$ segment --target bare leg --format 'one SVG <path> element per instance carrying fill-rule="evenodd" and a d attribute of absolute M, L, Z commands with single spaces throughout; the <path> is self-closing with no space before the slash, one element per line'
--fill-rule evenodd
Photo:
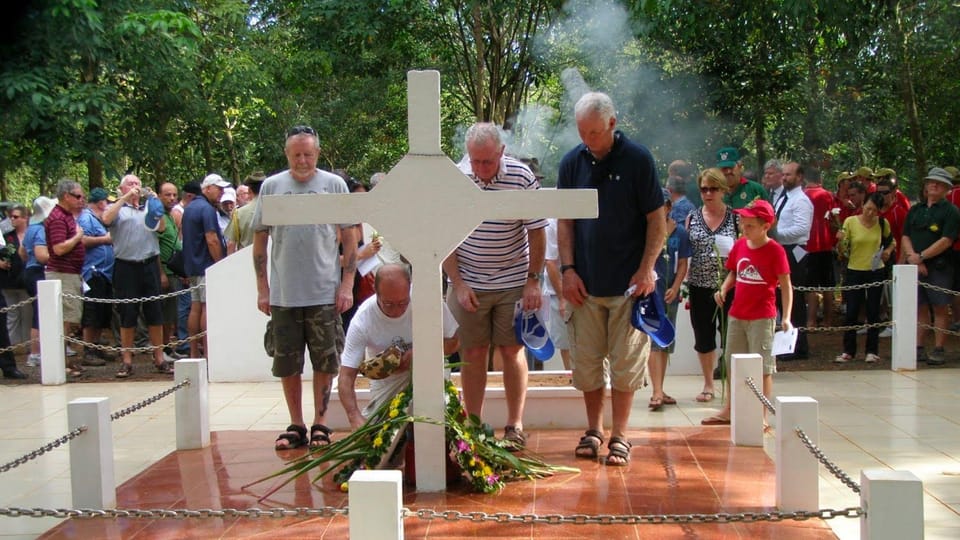
<path fill-rule="evenodd" d="M 567 349 L 561 349 L 560 352 L 563 365 L 565 370 L 572 370 L 573 366 L 571 359 L 570 351 Z"/>
<path fill-rule="evenodd" d="M 930 306 L 926 304 L 920 304 L 918 308 L 918 322 L 929 326 L 931 323 Z M 928 330 L 920 324 L 917 325 L 917 347 L 924 347 L 926 337 Z"/>
<path fill-rule="evenodd" d="M 200 323 L 201 317 L 202 304 L 198 302 L 192 302 L 187 324 L 188 328 L 188 336 L 191 337 L 199 334 L 201 325 Z M 198 340 L 190 340 L 190 354 L 191 358 L 200 358 L 200 344 Z"/>
<path fill-rule="evenodd" d="M 301 426 L 305 426 L 302 410 L 302 382 L 300 373 L 286 377 L 281 377 L 281 382 L 284 396 L 290 418 L 292 424 Z"/>
<path fill-rule="evenodd" d="M 130 328 L 120 327 L 121 345 L 124 350 L 122 352 L 122 363 L 128 366 L 132 365 L 132 352 L 128 349 L 133 347 L 136 329 L 132 327 Z"/>
<path fill-rule="evenodd" d="M 522 420 L 528 383 L 528 367 L 525 359 L 520 353 L 522 348 L 518 346 L 501 346 L 496 348 L 500 353 L 504 367 L 504 387 L 507 404 L 507 420 L 506 425 L 513 426 L 518 430 L 522 430 Z"/>
<path fill-rule="evenodd" d="M 605 393 L 605 389 L 602 385 L 599 389 L 587 392 L 583 392 L 584 401 L 587 415 L 588 429 L 597 431 L 603 434 L 603 402 Z"/>
<path fill-rule="evenodd" d="M 163 355 L 163 351 L 161 347 L 163 344 L 163 325 L 152 325 L 148 327 L 149 338 L 151 345 L 158 348 L 153 350 L 154 362 L 155 366 L 161 366 L 165 361 Z"/>
<path fill-rule="evenodd" d="M 634 391 L 624 391 L 612 390 L 612 423 L 611 436 L 621 437 L 625 439 L 634 395 Z"/>
<path fill-rule="evenodd" d="M 772 397 L 773 379 L 772 374 L 763 374 L 762 384 L 763 388 L 762 390 L 765 397 L 772 402 L 773 396 Z M 766 407 L 763 407 L 763 413 L 764 423 L 766 427 L 767 410 Z"/>
<path fill-rule="evenodd" d="M 461 368 L 461 382 L 463 389 L 464 406 L 468 415 L 472 414 L 482 418 L 483 403 L 487 379 L 487 372 L 488 346 L 481 346 L 461 350 L 464 363 Z"/>
<path fill-rule="evenodd" d="M 703 391 L 715 394 L 713 376 L 714 364 L 717 357 L 715 350 L 705 353 L 697 353 L 700 363 L 704 380 Z"/>
<path fill-rule="evenodd" d="M 648 360 L 648 366 L 652 388 L 652 398 L 657 399 L 663 399 L 664 396 L 663 385 L 665 377 L 665 372 L 668 354 L 664 351 L 651 351 Z"/>
<path fill-rule="evenodd" d="M 809 327 L 817 327 L 817 314 L 820 303 L 820 294 L 816 292 L 806 292 L 806 300 L 808 307 L 806 326 Z M 824 293 L 823 312 L 824 316 L 824 320 L 826 323 L 827 317 L 826 298 L 828 293 Z"/>
<path fill-rule="evenodd" d="M 949 325 L 948 320 L 948 310 L 946 305 L 933 306 L 934 314 L 934 327 L 939 328 L 948 328 Z M 943 348 L 945 344 L 946 334 L 937 330 L 934 335 L 936 348 Z"/>

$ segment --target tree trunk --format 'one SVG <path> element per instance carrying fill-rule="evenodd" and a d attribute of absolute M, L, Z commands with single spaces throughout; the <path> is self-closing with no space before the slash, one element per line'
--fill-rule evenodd
<path fill-rule="evenodd" d="M 91 155 L 87 157 L 88 179 L 88 188 L 91 190 L 96 187 L 103 187 L 104 170 L 102 161 L 95 155 Z"/>
<path fill-rule="evenodd" d="M 899 81 L 901 97 L 908 123 L 911 142 L 913 146 L 917 179 L 923 178 L 927 171 L 927 164 L 923 131 L 920 123 L 912 72 L 912 63 L 910 58 L 909 41 L 909 36 L 904 30 L 904 25 L 901 10 L 901 3 L 897 1 L 895 7 L 895 16 L 894 37 L 897 41 L 897 48 L 900 52 Z"/>

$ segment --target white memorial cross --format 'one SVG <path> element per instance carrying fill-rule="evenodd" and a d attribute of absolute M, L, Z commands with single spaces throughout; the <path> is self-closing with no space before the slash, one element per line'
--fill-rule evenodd
<path fill-rule="evenodd" d="M 438 71 L 409 71 L 408 76 L 408 98 L 409 152 L 370 193 L 265 196 L 262 202 L 263 222 L 270 225 L 291 225 L 311 223 L 369 223 L 386 236 L 392 245 L 409 260 L 413 268 L 413 341 L 416 345 L 415 366 L 413 373 L 413 415 L 440 420 L 444 418 L 444 361 L 442 353 L 441 263 L 475 227 L 485 220 L 532 219 L 545 217 L 592 218 L 597 216 L 597 199 L 595 190 L 481 191 L 440 149 L 440 87 Z M 445 487 L 446 444 L 443 426 L 418 422 L 415 426 L 417 487 L 421 491 L 443 491 Z M 436 343 L 434 348 L 422 344 Z M 303 279 L 312 278 L 305 272 Z"/>

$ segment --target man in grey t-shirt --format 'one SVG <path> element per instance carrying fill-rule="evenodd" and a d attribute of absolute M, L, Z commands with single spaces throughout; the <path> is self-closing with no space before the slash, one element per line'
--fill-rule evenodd
<path fill-rule="evenodd" d="M 352 306 L 358 235 L 356 224 L 317 224 L 270 226 L 262 223 L 262 201 L 268 196 L 325 193 L 348 193 L 347 185 L 340 177 L 318 169 L 319 143 L 316 132 L 308 126 L 298 126 L 288 132 L 284 149 L 290 169 L 264 180 L 253 219 L 254 238 L 253 255 L 260 311 L 271 316 L 275 347 L 272 371 L 280 379 L 292 424 L 277 438 L 275 446 L 278 451 L 308 444 L 312 447 L 330 444 L 330 430 L 324 425 L 333 378 L 337 374 L 345 337 L 339 314 Z M 308 439 L 302 409 L 302 387 L 301 378 L 304 362 L 304 346 L 309 350 L 313 370 L 314 416 Z M 267 270 L 267 238 L 271 239 L 269 282 Z M 342 256 L 337 250 L 342 244 Z"/>

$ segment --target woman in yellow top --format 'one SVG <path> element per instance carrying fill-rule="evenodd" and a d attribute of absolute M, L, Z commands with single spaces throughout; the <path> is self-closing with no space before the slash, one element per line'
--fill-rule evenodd
<path fill-rule="evenodd" d="M 865 289 L 848 290 L 844 292 L 846 307 L 845 326 L 857 325 L 859 312 L 865 301 L 867 323 L 879 323 L 882 286 L 878 283 L 885 279 L 884 269 L 896 247 L 896 242 L 892 236 L 889 221 L 879 219 L 879 209 L 883 204 L 883 195 L 873 192 L 863 205 L 861 214 L 848 217 L 844 222 L 838 235 L 841 255 L 845 257 L 847 262 L 844 284 L 849 286 L 871 283 L 879 284 Z M 848 330 L 844 332 L 843 343 L 844 352 L 835 358 L 834 363 L 845 363 L 855 358 L 857 345 L 856 330 Z M 867 330 L 865 362 L 874 363 L 881 361 L 878 354 L 880 328 L 872 327 Z"/>

